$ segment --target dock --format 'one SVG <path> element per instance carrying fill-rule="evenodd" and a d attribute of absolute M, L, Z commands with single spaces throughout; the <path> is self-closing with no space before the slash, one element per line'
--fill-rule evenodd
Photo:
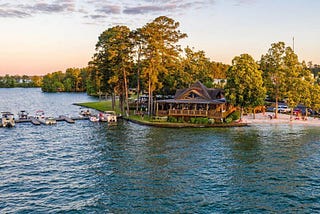
<path fill-rule="evenodd" d="M 60 116 L 57 118 L 54 119 L 58 122 L 59 121 L 66 121 L 68 123 L 75 123 L 75 120 L 69 117 L 63 115 L 61 116 Z"/>
<path fill-rule="evenodd" d="M 53 118 L 58 122 L 64 121 L 71 124 L 75 123 L 76 120 L 86 120 L 90 118 L 86 117 L 69 117 L 62 115 L 56 118 Z M 15 120 L 15 123 L 32 123 L 34 125 L 41 125 L 41 122 L 34 117 L 30 117 L 26 119 L 19 119 Z"/>
<path fill-rule="evenodd" d="M 40 121 L 35 118 L 31 118 L 31 121 L 30 122 L 34 125 L 40 125 L 41 124 Z"/>
<path fill-rule="evenodd" d="M 65 122 L 70 124 L 74 124 L 76 120 L 88 120 L 90 119 L 89 115 L 87 116 L 80 115 L 78 116 L 68 117 L 70 116 L 61 115 L 57 117 L 49 117 L 45 119 L 51 118 L 49 119 L 54 120 L 56 121 L 53 123 L 48 123 L 43 121 L 45 120 L 40 120 L 36 118 L 38 117 L 32 116 L 25 115 L 27 116 L 18 119 L 14 119 L 15 124 L 26 123 L 28 123 L 36 126 L 45 125 L 53 125 L 57 123 L 58 122 Z M 0 122 L 0 127 L 2 127 L 1 120 Z M 109 124 L 113 124 L 111 123 L 109 122 Z"/>

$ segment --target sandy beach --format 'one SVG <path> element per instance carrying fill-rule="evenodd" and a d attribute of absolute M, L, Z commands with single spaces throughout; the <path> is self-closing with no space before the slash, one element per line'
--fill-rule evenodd
<path fill-rule="evenodd" d="M 243 116 L 242 122 L 249 124 L 247 125 L 262 124 L 289 124 L 296 125 L 294 124 L 313 126 L 320 126 L 320 120 L 319 118 L 309 117 L 303 120 L 300 116 L 300 118 L 293 116 L 290 120 L 291 115 L 283 114 L 278 113 L 278 117 L 279 118 L 275 119 L 274 118 L 270 119 L 271 116 L 274 116 L 274 114 L 269 112 L 264 113 L 266 114 L 260 113 L 259 113 L 255 115 L 255 119 L 253 118 L 253 114 L 250 114 Z"/>

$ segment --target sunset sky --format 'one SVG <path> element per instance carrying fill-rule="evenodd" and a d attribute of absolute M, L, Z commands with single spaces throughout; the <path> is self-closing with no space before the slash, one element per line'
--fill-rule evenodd
<path fill-rule="evenodd" d="M 294 36 L 294 47 L 300 61 L 311 61 L 315 64 L 320 64 L 320 1 L 316 0 L 182 0 L 63 0 L 0 0 L 0 76 L 7 74 L 13 75 L 17 74 L 42 75 L 60 70 L 64 72 L 67 68 L 74 67 L 78 68 L 85 67 L 95 52 L 95 45 L 100 34 L 108 28 L 117 25 L 126 25 L 131 29 L 135 29 L 144 25 L 159 16 L 164 15 L 180 22 L 180 30 L 189 36 L 181 42 L 184 48 L 188 45 L 196 50 L 203 50 L 211 60 L 231 64 L 232 58 L 243 53 L 251 54 L 257 61 L 269 49 L 272 43 L 282 41 L 288 46 L 292 46 Z"/>

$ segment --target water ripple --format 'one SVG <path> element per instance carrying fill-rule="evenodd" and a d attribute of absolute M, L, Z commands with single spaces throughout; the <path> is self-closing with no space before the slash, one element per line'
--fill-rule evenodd
<path fill-rule="evenodd" d="M 21 124 L 13 129 L 0 129 L 0 213 L 282 213 L 320 213 L 320 186 L 319 182 L 320 168 L 320 133 L 319 129 L 297 126 L 277 125 L 233 128 L 229 129 L 169 129 L 141 126 L 123 121 L 116 126 L 110 127 L 105 124 L 95 124 L 88 121 L 77 121 L 76 124 L 59 123 L 55 126 L 32 126 L 28 124 Z M 35 95 L 45 100 L 59 97 L 63 100 L 71 99 L 69 95 L 47 95 L 34 91 Z M 51 103 L 53 111 L 61 104 L 57 100 L 57 104 Z M 14 90 L 19 95 L 24 93 L 20 90 Z M 0 107 L 10 106 L 10 102 Z M 72 105 L 70 112 L 76 110 Z"/>

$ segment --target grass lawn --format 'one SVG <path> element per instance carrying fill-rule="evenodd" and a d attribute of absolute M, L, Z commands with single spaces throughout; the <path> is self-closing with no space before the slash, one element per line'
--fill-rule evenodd
<path fill-rule="evenodd" d="M 101 111 L 111 111 L 112 109 L 112 101 L 110 100 L 107 101 L 93 102 L 78 103 L 75 105 L 77 105 L 98 110 Z M 119 110 L 118 104 L 116 104 L 115 111 L 118 113 L 120 113 L 120 108 Z"/>
<path fill-rule="evenodd" d="M 77 105 L 93 109 L 100 111 L 112 111 L 112 104 L 111 100 L 106 100 L 108 101 L 91 102 L 79 103 L 74 104 Z M 151 117 L 150 119 L 146 114 L 142 119 L 142 117 L 137 115 L 133 115 L 133 111 L 130 111 L 130 115 L 129 118 L 134 120 L 139 121 L 149 122 L 151 121 Z M 118 105 L 118 102 L 116 102 L 116 106 L 115 109 L 116 113 L 120 114 L 121 112 L 121 111 Z"/>

